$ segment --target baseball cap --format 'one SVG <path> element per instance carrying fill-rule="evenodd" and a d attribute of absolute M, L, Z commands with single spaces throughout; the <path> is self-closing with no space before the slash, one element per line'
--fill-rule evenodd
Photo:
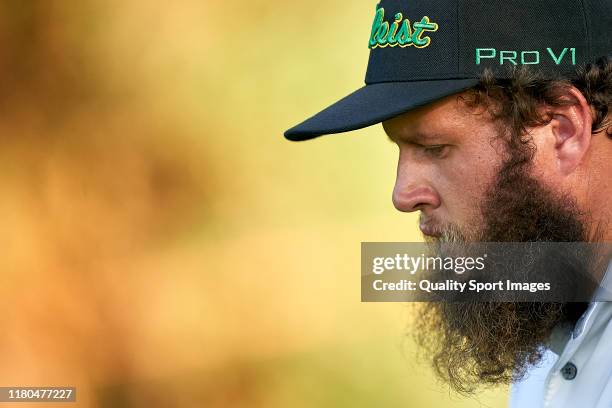
<path fill-rule="evenodd" d="M 371 49 L 364 86 L 310 118 L 285 132 L 285 138 L 294 141 L 308 140 L 326 134 L 340 133 L 363 128 L 392 118 L 415 108 L 470 88 L 477 84 L 483 71 L 489 68 L 497 78 L 508 77 L 514 68 L 524 66 L 541 71 L 552 78 L 572 76 L 578 66 L 612 55 L 612 0 L 381 0 L 373 10 L 374 18 L 368 43 L 363 43 Z"/>

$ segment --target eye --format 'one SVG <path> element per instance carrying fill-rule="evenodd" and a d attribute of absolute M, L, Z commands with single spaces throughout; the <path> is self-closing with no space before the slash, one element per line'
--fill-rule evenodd
<path fill-rule="evenodd" d="M 449 145 L 430 145 L 426 146 L 422 146 L 424 154 L 430 157 L 435 158 L 441 158 L 446 155 L 448 151 Z"/>

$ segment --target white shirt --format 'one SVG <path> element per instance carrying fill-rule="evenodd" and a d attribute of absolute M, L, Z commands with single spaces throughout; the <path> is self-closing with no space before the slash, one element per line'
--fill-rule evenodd
<path fill-rule="evenodd" d="M 510 408 L 612 408 L 612 302 L 592 302 L 573 328 L 560 327 L 554 332 L 550 342 L 550 348 L 546 349 L 542 362 L 531 369 L 523 380 L 512 384 L 510 392 Z M 607 284 L 612 277 L 612 264 L 610 264 L 604 278 Z"/>

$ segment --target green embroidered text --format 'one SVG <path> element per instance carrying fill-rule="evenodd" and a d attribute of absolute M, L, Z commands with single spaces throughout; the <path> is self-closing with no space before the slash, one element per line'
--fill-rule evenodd
<path fill-rule="evenodd" d="M 373 49 L 376 48 L 393 47 L 397 46 L 402 47 L 414 46 L 418 48 L 423 48 L 430 45 L 431 38 L 427 36 L 422 36 L 426 32 L 435 32 L 438 28 L 438 24 L 431 22 L 428 16 L 424 16 L 420 21 L 411 24 L 409 19 L 404 19 L 402 13 L 395 14 L 394 21 L 390 24 L 384 20 L 385 11 L 383 7 L 377 8 L 373 24 L 369 44 L 369 48 Z"/>

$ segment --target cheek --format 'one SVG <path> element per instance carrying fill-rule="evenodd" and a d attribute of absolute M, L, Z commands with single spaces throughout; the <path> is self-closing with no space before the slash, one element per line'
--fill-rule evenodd
<path fill-rule="evenodd" d="M 440 193 L 443 207 L 451 221 L 461 223 L 469 222 L 478 216 L 480 207 L 486 193 L 495 180 L 498 170 L 501 165 L 501 156 L 487 144 L 485 149 L 480 145 L 466 147 L 463 151 L 457 151 L 455 155 L 440 167 L 440 171 L 445 174 L 441 178 Z"/>

